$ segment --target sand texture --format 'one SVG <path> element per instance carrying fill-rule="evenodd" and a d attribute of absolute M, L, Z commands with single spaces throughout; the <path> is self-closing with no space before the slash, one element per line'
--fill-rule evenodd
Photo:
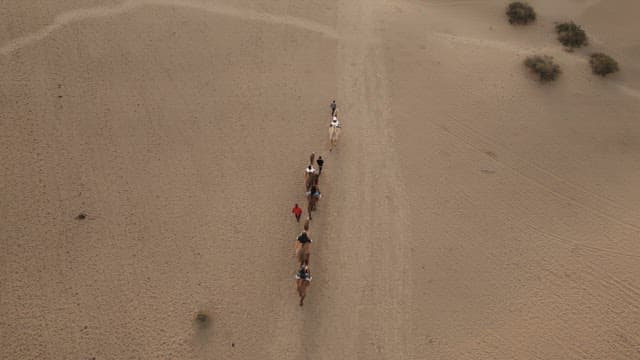
<path fill-rule="evenodd" d="M 242 0 L 0 1 L 0 359 L 564 359 L 640 359 L 640 48 L 639 1 L 531 0 L 539 19 L 526 27 L 509 26 L 503 13 L 507 1 L 487 0 Z M 326 158 L 320 185 L 323 195 L 311 225 L 313 281 L 303 307 L 299 307 L 294 284 L 294 238 L 301 229 L 289 211 L 296 202 L 305 208 L 303 174 L 311 150 Z M 591 39 L 589 47 L 567 53 L 555 39 L 553 22 L 573 19 L 584 27 Z M 537 53 L 552 54 L 564 71 L 555 83 L 542 84 L 521 64 L 526 56 Z M 591 74 L 587 58 L 593 51 L 604 51 L 619 60 L 622 71 L 604 79 Z M 328 152 L 329 101 L 336 98 L 343 127 L 337 149 Z M 198 310 L 210 315 L 206 328 L 194 321 Z"/>

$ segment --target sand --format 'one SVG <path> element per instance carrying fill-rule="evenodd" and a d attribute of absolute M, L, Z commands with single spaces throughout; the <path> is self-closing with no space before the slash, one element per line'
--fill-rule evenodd
<path fill-rule="evenodd" d="M 0 2 L 0 82 L 2 111 L 0 115 L 0 358 L 5 359 L 625 359 L 640 359 L 640 169 L 640 59 L 636 1 L 533 1 L 540 17 L 534 26 L 512 27 L 505 21 L 502 1 L 208 1 L 200 0 Z M 314 279 L 302 309 L 295 294 L 293 240 L 300 228 L 289 211 L 294 202 L 304 204 L 303 169 L 312 150 L 326 159 L 320 185 L 323 195 L 312 223 L 313 252 L 310 260 Z M 554 39 L 553 22 L 570 19 L 582 24 L 592 39 L 589 48 L 568 53 Z M 539 84 L 521 64 L 525 56 L 538 52 L 554 55 L 564 72 L 554 84 Z M 605 51 L 618 59 L 623 71 L 605 79 L 590 74 L 586 56 L 593 51 Z M 328 152 L 329 101 L 337 99 L 344 131 L 336 150 Z M 203 329 L 194 319 L 198 310 L 208 314 L 211 322 Z"/>

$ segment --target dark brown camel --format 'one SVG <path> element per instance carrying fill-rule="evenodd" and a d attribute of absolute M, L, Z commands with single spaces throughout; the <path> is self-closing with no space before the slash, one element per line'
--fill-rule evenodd
<path fill-rule="evenodd" d="M 321 197 L 321 194 L 318 186 L 314 185 L 309 190 L 306 194 L 307 194 L 308 212 L 308 217 L 311 221 L 312 217 L 311 212 L 316 210 L 316 206 L 318 201 Z"/>
<path fill-rule="evenodd" d="M 308 234 L 306 230 L 303 230 L 301 234 L 297 238 L 295 245 L 296 258 L 300 264 L 309 264 L 311 245 L 312 241 Z"/>
<path fill-rule="evenodd" d="M 319 181 L 319 175 L 316 173 L 310 173 L 305 179 L 305 187 L 306 191 L 309 191 L 312 186 L 317 185 L 318 185 Z"/>

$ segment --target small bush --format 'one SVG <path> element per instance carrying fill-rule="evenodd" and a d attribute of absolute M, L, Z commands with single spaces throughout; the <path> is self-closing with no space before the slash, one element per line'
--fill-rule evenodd
<path fill-rule="evenodd" d="M 205 313 L 201 311 L 197 313 L 195 318 L 196 324 L 197 322 L 200 327 L 204 328 L 208 327 L 210 321 L 210 317 Z"/>
<path fill-rule="evenodd" d="M 562 23 L 556 25 L 556 31 L 558 35 L 558 40 L 565 46 L 571 48 L 576 48 L 588 45 L 588 39 L 586 34 L 584 30 L 578 25 L 572 22 Z"/>
<path fill-rule="evenodd" d="M 524 64 L 528 68 L 539 76 L 541 81 L 552 81 L 556 79 L 561 72 L 559 65 L 554 62 L 552 57 L 545 55 L 537 55 L 533 56 L 526 57 Z"/>
<path fill-rule="evenodd" d="M 605 76 L 611 73 L 619 72 L 619 67 L 617 61 L 609 56 L 605 54 L 601 53 L 595 53 L 590 56 L 590 63 L 593 73 L 601 76 Z"/>
<path fill-rule="evenodd" d="M 526 3 L 517 1 L 509 4 L 507 8 L 506 15 L 508 16 L 510 24 L 515 24 L 524 25 L 529 23 L 535 21 L 536 17 L 536 13 L 532 7 Z"/>

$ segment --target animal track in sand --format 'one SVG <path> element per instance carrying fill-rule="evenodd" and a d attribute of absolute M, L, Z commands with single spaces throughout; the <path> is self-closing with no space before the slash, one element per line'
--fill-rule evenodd
<path fill-rule="evenodd" d="M 340 38 L 338 32 L 328 26 L 306 19 L 289 16 L 278 15 L 216 4 L 206 3 L 201 1 L 191 0 L 129 0 L 113 7 L 99 7 L 71 10 L 56 16 L 51 24 L 37 31 L 7 42 L 0 49 L 0 55 L 7 55 L 31 44 L 40 41 L 65 26 L 85 20 L 119 15 L 144 6 L 181 7 L 195 9 L 236 18 L 292 26 L 321 34 L 330 38 Z"/>

